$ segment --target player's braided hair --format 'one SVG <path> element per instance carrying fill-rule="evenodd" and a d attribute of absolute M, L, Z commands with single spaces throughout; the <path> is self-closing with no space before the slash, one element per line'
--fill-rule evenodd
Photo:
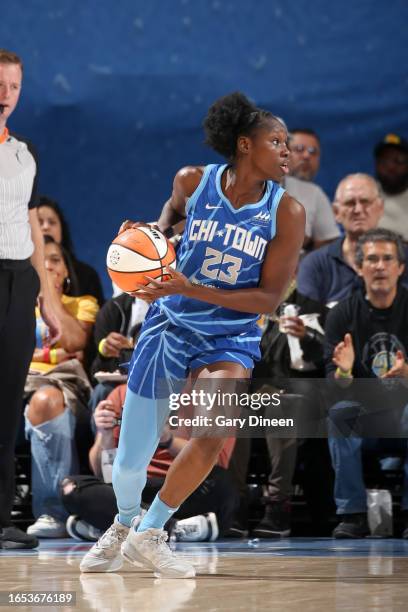
<path fill-rule="evenodd" d="M 209 109 L 203 124 L 206 136 L 206 143 L 223 156 L 229 160 L 234 160 L 236 153 L 237 140 L 239 136 L 249 136 L 255 131 L 271 120 L 279 123 L 278 119 L 268 111 L 258 108 L 243 94 L 239 92 L 235 92 L 220 98 L 213 103 Z"/>

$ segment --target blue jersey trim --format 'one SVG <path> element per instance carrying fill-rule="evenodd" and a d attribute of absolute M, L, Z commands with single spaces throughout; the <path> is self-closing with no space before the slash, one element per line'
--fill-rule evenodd
<path fill-rule="evenodd" d="M 276 220 L 278 207 L 280 203 L 281 199 L 285 192 L 285 188 L 279 187 L 273 199 L 272 205 L 271 208 L 271 239 L 273 239 L 276 234 Z"/>
<path fill-rule="evenodd" d="M 223 172 L 227 168 L 228 164 L 225 164 L 220 166 L 217 172 L 216 177 L 215 184 L 217 192 L 222 201 L 226 204 L 230 211 L 236 214 L 241 212 L 250 208 L 254 208 L 255 209 L 263 206 L 268 199 L 270 195 L 272 187 L 271 186 L 271 182 L 267 180 L 267 185 L 265 193 L 260 201 L 255 203 L 248 204 L 237 209 L 233 206 L 229 200 L 224 194 L 221 187 L 221 177 Z"/>
<path fill-rule="evenodd" d="M 217 165 L 215 164 L 210 164 L 205 167 L 204 172 L 199 184 L 196 189 L 193 193 L 188 200 L 186 207 L 186 214 L 191 214 L 194 212 L 194 208 L 196 204 L 198 199 L 202 192 L 207 182 L 212 169 Z"/>

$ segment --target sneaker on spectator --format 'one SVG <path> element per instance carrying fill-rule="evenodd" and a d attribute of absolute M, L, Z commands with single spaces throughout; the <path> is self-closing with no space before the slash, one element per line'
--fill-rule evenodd
<path fill-rule="evenodd" d="M 266 507 L 264 516 L 262 519 L 254 529 L 252 535 L 261 538 L 272 538 L 289 537 L 291 532 L 290 525 L 290 505 L 288 501 L 278 502 L 268 503 Z"/>
<path fill-rule="evenodd" d="M 248 537 L 248 502 L 246 497 L 241 497 L 240 503 L 239 507 L 234 516 L 234 519 L 231 526 L 223 536 L 223 537 L 230 538 L 239 539 Z"/>
<path fill-rule="evenodd" d="M 121 545 L 126 539 L 129 532 L 129 527 L 122 525 L 118 520 L 119 517 L 115 516 L 114 522 L 91 548 L 85 555 L 80 564 L 80 570 L 83 572 L 112 572 L 117 571 L 123 566 L 123 559 L 121 553 Z M 133 522 L 140 521 L 140 517 L 134 517 Z"/>
<path fill-rule="evenodd" d="M 15 526 L 11 525 L 12 526 L 0 527 L 0 549 L 31 549 L 39 546 L 38 538 L 33 535 L 28 534 Z"/>
<path fill-rule="evenodd" d="M 354 513 L 352 514 L 345 514 L 341 515 L 341 521 L 333 531 L 332 536 L 337 539 L 348 539 L 363 538 L 370 534 L 366 513 Z"/>
<path fill-rule="evenodd" d="M 218 538 L 219 532 L 217 519 L 215 513 L 211 512 L 204 515 L 197 515 L 189 518 L 176 521 L 173 529 L 171 535 L 177 541 L 185 542 L 214 541 Z"/>
<path fill-rule="evenodd" d="M 49 515 L 44 514 L 37 519 L 34 524 L 30 525 L 27 530 L 27 534 L 35 536 L 39 538 L 64 538 L 68 537 L 64 522 Z"/>
<path fill-rule="evenodd" d="M 124 558 L 130 562 L 137 565 L 141 564 L 153 570 L 156 577 L 167 578 L 191 578 L 195 576 L 195 569 L 190 563 L 178 557 L 176 557 L 167 544 L 168 534 L 162 529 L 150 528 L 144 531 L 138 532 L 131 526 L 127 538 L 121 547 L 121 551 Z"/>
<path fill-rule="evenodd" d="M 96 542 L 102 535 L 102 531 L 96 528 L 90 524 L 83 520 L 79 519 L 79 516 L 72 515 L 67 518 L 66 524 L 66 529 L 69 535 L 73 538 L 80 541 L 92 541 Z"/>

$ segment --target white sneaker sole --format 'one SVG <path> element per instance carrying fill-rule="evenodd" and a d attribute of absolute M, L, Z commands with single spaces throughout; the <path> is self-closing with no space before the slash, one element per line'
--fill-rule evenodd
<path fill-rule="evenodd" d="M 88 559 L 84 558 L 80 565 L 80 571 L 85 573 L 87 572 L 102 573 L 115 572 L 121 569 L 123 564 L 123 560 L 120 554 L 109 562 L 100 559 L 96 557 L 89 557 Z"/>
<path fill-rule="evenodd" d="M 38 538 L 45 539 L 59 539 L 66 538 L 70 537 L 67 532 L 66 530 L 57 532 L 57 531 L 52 532 L 52 531 L 33 530 L 29 530 L 29 527 L 27 530 L 27 534 Z"/>
<path fill-rule="evenodd" d="M 218 540 L 217 539 L 219 535 L 219 531 L 217 519 L 215 513 L 211 512 L 207 514 L 206 518 L 210 528 L 210 535 L 208 541 L 212 542 L 216 540 Z"/>
<path fill-rule="evenodd" d="M 69 536 L 74 539 L 78 541 L 83 541 L 94 542 L 98 541 L 99 537 L 101 537 L 102 533 L 100 531 L 99 536 L 94 537 L 90 535 L 86 536 L 81 535 L 80 533 L 75 530 L 75 524 L 77 520 L 76 516 L 70 515 L 66 522 L 66 530 Z"/>
<path fill-rule="evenodd" d="M 121 552 L 123 557 L 131 564 L 147 567 L 153 571 L 156 578 L 172 578 L 176 579 L 185 578 L 193 578 L 196 574 L 194 568 L 191 568 L 183 573 L 175 571 L 173 572 L 164 570 L 162 571 L 157 568 L 151 561 L 139 553 L 135 547 L 128 543 L 124 542 L 121 546 Z M 131 554 L 126 550 L 127 546 L 131 548 Z"/>

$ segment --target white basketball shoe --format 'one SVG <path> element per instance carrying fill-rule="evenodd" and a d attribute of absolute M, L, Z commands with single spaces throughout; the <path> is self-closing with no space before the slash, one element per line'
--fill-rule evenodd
<path fill-rule="evenodd" d="M 123 564 L 123 559 L 121 553 L 121 545 L 126 539 L 129 531 L 128 527 L 121 524 L 116 516 L 113 523 L 108 529 L 90 549 L 83 558 L 80 564 L 80 568 L 81 572 L 114 572 L 119 570 Z M 132 520 L 137 524 L 141 520 L 139 516 Z"/>
<path fill-rule="evenodd" d="M 136 564 L 141 564 L 153 570 L 156 577 L 167 578 L 193 578 L 195 575 L 195 569 L 191 564 L 175 555 L 166 543 L 169 535 L 162 529 L 150 528 L 145 531 L 137 532 L 131 527 L 126 538 L 121 547 L 121 551 L 124 558 L 131 563 Z"/>

